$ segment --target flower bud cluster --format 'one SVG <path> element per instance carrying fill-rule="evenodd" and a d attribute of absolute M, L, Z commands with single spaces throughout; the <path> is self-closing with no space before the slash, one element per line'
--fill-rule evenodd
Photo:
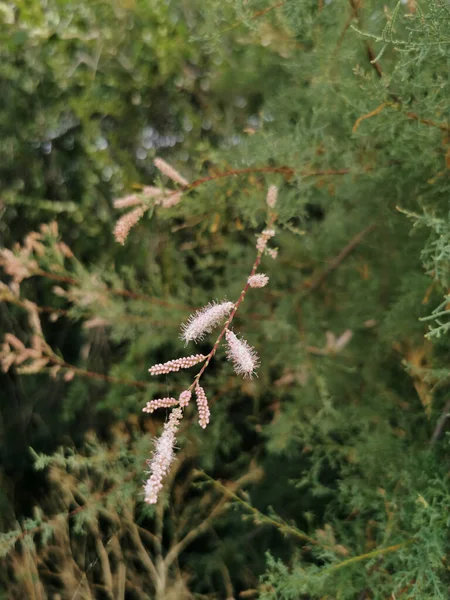
<path fill-rule="evenodd" d="M 182 369 L 186 369 L 191 367 L 200 362 L 203 362 L 207 357 L 201 354 L 197 354 L 186 357 L 184 357 L 169 361 L 165 363 L 157 364 L 148 369 L 152 376 L 156 375 L 165 374 L 171 372 L 176 372 Z"/>
<path fill-rule="evenodd" d="M 168 408 L 177 405 L 178 401 L 174 398 L 170 397 L 164 397 L 166 398 L 157 399 L 149 401 L 143 409 L 142 408 L 143 412 L 152 413 L 159 408 Z"/>
<path fill-rule="evenodd" d="M 205 429 L 209 422 L 210 418 L 210 412 L 207 397 L 204 390 L 201 386 L 197 384 L 196 389 L 196 398 L 199 416 L 199 423 L 202 428 Z"/>

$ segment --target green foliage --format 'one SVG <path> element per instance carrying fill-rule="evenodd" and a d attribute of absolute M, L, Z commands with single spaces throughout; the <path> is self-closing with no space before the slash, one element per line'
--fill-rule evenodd
<path fill-rule="evenodd" d="M 450 301 L 449 170 L 450 166 L 448 5 L 442 0 L 383 7 L 376 1 L 342 3 L 289 0 L 271 5 L 260 0 L 204 3 L 124 1 L 67 3 L 55 0 L 45 3 L 0 4 L 3 103 L 0 107 L 1 234 L 3 239 L 0 328 L 6 335 L 1 360 L 14 362 L 2 377 L 2 478 L 0 547 L 5 566 L 0 569 L 0 580 L 7 598 L 74 597 L 187 598 L 257 597 L 267 600 L 439 599 L 448 598 L 448 409 Z M 258 379 L 237 379 L 221 348 L 205 373 L 203 384 L 211 403 L 211 424 L 202 432 L 190 406 L 177 441 L 177 459 L 156 508 L 142 502 L 146 463 L 167 412 L 143 415 L 142 407 L 154 397 L 176 396 L 191 384 L 195 369 L 151 379 L 148 367 L 190 353 L 179 338 L 179 327 L 193 310 L 217 299 L 237 300 L 255 259 L 255 241 L 267 218 L 265 195 L 270 184 L 279 186 L 275 243 L 279 258 L 263 257 L 261 268 L 271 279 L 266 289 L 250 289 L 233 322 L 260 354 Z M 145 198 L 145 185 L 176 189 L 152 164 L 161 154 L 191 182 L 178 205 L 167 209 Z M 148 208 L 122 248 L 113 240 L 114 223 L 123 214 L 113 208 L 112 199 L 136 192 Z M 197 348 L 207 354 L 215 338 L 209 335 Z"/>

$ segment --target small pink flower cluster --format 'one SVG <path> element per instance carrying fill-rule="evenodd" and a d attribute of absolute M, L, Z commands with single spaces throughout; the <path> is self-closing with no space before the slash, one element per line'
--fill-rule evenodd
<path fill-rule="evenodd" d="M 169 470 L 174 458 L 174 448 L 176 441 L 176 436 L 183 413 L 181 408 L 176 408 L 171 413 L 169 419 L 165 424 L 161 437 L 157 440 L 153 456 L 148 462 L 150 476 L 144 486 L 145 496 L 145 501 L 150 504 L 156 504 L 159 493 L 163 486 L 163 481 Z"/>
<path fill-rule="evenodd" d="M 277 200 L 278 190 L 277 186 L 273 185 L 271 185 L 268 190 L 267 196 L 266 198 L 266 202 L 269 208 L 273 209 L 275 207 Z"/>
<path fill-rule="evenodd" d="M 275 230 L 271 229 L 266 229 L 262 231 L 257 240 L 256 249 L 261 253 L 263 253 L 266 248 L 268 242 L 271 238 L 275 236 Z"/>
<path fill-rule="evenodd" d="M 117 242 L 124 245 L 130 231 L 139 221 L 151 205 L 145 200 L 152 197 L 154 205 L 160 205 L 164 208 L 170 208 L 178 204 L 182 198 L 182 191 L 167 190 L 153 186 L 144 186 L 140 194 L 131 194 L 121 198 L 114 200 L 113 204 L 115 208 L 121 209 L 136 206 L 134 210 L 128 212 L 118 219 L 114 229 L 114 236 Z M 189 187 L 189 183 L 183 176 L 164 160 L 160 158 L 155 158 L 154 163 L 157 168 L 165 175 L 184 188 Z"/>
<path fill-rule="evenodd" d="M 202 428 L 205 429 L 210 419 L 210 412 L 207 397 L 204 390 L 201 386 L 197 384 L 196 389 L 196 399 L 199 415 L 199 423 Z"/>
<path fill-rule="evenodd" d="M 146 211 L 146 207 L 140 206 L 125 214 L 119 218 L 115 226 L 114 231 L 114 236 L 117 242 L 124 245 L 130 231 L 138 222 L 142 217 Z"/>
<path fill-rule="evenodd" d="M 169 361 L 165 363 L 153 365 L 149 370 L 152 376 L 156 375 L 165 374 L 171 372 L 176 372 L 182 369 L 186 369 L 206 360 L 206 355 L 198 354 L 184 357 Z"/>
<path fill-rule="evenodd" d="M 146 406 L 142 409 L 143 412 L 152 413 L 159 408 L 166 408 L 174 406 L 179 403 L 175 398 L 171 397 L 165 397 L 167 398 L 156 399 L 149 401 Z"/>

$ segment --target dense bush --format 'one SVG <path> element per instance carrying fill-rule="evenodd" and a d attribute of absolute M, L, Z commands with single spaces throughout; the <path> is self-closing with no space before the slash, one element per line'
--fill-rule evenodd
<path fill-rule="evenodd" d="M 432 0 L 422 8 L 413 1 L 384 8 L 376 2 L 209 2 L 82 2 L 75 5 L 55 0 L 46 3 L 0 4 L 3 101 L 0 106 L 0 148 L 2 269 L 0 325 L 3 331 L 1 543 L 3 562 L 0 572 L 4 598 L 140 598 L 387 599 L 442 599 L 449 597 L 447 414 L 450 244 L 449 10 L 444 0 Z M 193 311 L 215 300 L 237 301 L 257 255 L 255 244 L 268 216 L 275 219 L 277 257 L 262 256 L 261 269 L 271 278 L 267 287 L 248 290 L 233 323 L 260 355 L 258 378 L 240 379 L 220 348 L 201 380 L 210 401 L 211 420 L 203 431 L 191 402 L 179 432 L 175 460 L 157 505 L 144 503 L 145 466 L 169 409 L 146 415 L 141 409 L 154 398 L 177 396 L 193 382 L 187 370 L 151 378 L 150 366 L 197 352 L 208 354 L 216 338 L 208 336 L 191 352 L 179 338 L 179 327 Z M 143 214 L 121 247 L 112 235 L 123 212 L 114 207 L 113 199 L 133 195 Z M 189 182 L 179 185 L 153 166 L 155 156 L 164 156 Z M 148 185 L 183 192 L 170 207 L 151 196 Z M 266 208 L 268 186 L 279 187 L 274 213 Z"/>

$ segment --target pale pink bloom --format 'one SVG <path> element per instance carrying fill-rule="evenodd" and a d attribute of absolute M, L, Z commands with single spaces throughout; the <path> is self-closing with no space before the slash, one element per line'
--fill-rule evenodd
<path fill-rule="evenodd" d="M 57 245 L 62 254 L 67 258 L 73 258 L 74 256 L 73 252 L 72 251 L 68 246 L 68 245 L 63 242 L 59 242 L 58 245 Z"/>
<path fill-rule="evenodd" d="M 161 206 L 164 208 L 170 208 L 177 205 L 181 201 L 182 197 L 182 192 L 175 192 L 177 193 L 172 193 L 164 198 L 163 198 L 161 202 Z"/>
<path fill-rule="evenodd" d="M 185 390 L 180 394 L 178 402 L 181 407 L 186 407 L 189 403 L 192 395 L 190 391 L 189 390 Z"/>
<path fill-rule="evenodd" d="M 196 389 L 196 398 L 199 415 L 199 423 L 204 430 L 209 422 L 210 418 L 210 412 L 207 398 L 203 388 L 197 384 Z"/>
<path fill-rule="evenodd" d="M 267 205 L 271 208 L 273 209 L 275 207 L 277 200 L 278 190 L 277 186 L 273 185 L 271 185 L 268 190 L 266 201 Z"/>
<path fill-rule="evenodd" d="M 117 222 L 114 229 L 114 236 L 117 242 L 124 244 L 132 227 L 136 225 L 143 215 L 148 208 L 141 206 L 123 215 Z"/>
<path fill-rule="evenodd" d="M 276 259 L 278 255 L 278 250 L 277 248 L 273 249 L 269 248 L 266 250 L 268 255 L 273 259 Z"/>
<path fill-rule="evenodd" d="M 110 325 L 109 321 L 101 317 L 94 317 L 90 319 L 89 319 L 83 323 L 82 327 L 85 329 L 92 329 L 101 327 L 105 327 Z"/>
<path fill-rule="evenodd" d="M 176 405 L 179 402 L 174 398 L 170 397 L 166 397 L 161 399 L 157 399 L 147 402 L 147 404 L 142 410 L 143 412 L 152 413 L 159 408 L 168 408 Z"/>
<path fill-rule="evenodd" d="M 150 476 L 144 485 L 145 495 L 145 502 L 152 504 L 156 504 L 158 499 L 158 495 L 163 486 L 163 479 L 168 473 L 171 465 L 174 459 L 174 448 L 176 441 L 176 436 L 183 413 L 181 408 L 175 408 L 171 413 L 167 422 L 165 423 L 163 432 L 159 439 L 156 441 L 155 450 L 152 457 L 148 462 Z"/>
<path fill-rule="evenodd" d="M 244 339 L 240 339 L 231 331 L 227 329 L 226 336 L 226 340 L 228 345 L 227 356 L 228 359 L 233 362 L 233 366 L 236 373 L 242 375 L 245 377 L 252 377 L 256 368 L 259 366 L 259 359 L 255 350 Z"/>
<path fill-rule="evenodd" d="M 204 335 L 210 332 L 230 314 L 234 307 L 234 303 L 230 302 L 224 302 L 220 303 L 211 303 L 194 313 L 182 327 L 182 331 L 181 338 L 187 343 L 190 341 L 197 341 L 203 339 Z"/>
<path fill-rule="evenodd" d="M 147 197 L 152 198 L 158 198 L 163 195 L 167 193 L 167 191 L 158 187 L 152 186 L 145 186 L 142 190 L 142 194 Z"/>
<path fill-rule="evenodd" d="M 333 353 L 338 353 L 349 343 L 353 336 L 352 330 L 348 329 L 337 338 L 332 332 L 328 331 L 326 333 L 326 341 L 327 339 L 326 348 L 327 351 Z"/>
<path fill-rule="evenodd" d="M 272 229 L 267 229 L 262 231 L 257 240 L 256 247 L 258 251 L 262 253 L 265 249 L 267 245 L 267 242 L 275 235 L 275 231 Z"/>
<path fill-rule="evenodd" d="M 169 361 L 165 363 L 155 365 L 148 370 L 153 375 L 166 374 L 166 373 L 179 371 L 180 369 L 184 369 L 189 368 L 205 360 L 207 357 L 201 354 L 197 354 L 186 357 L 184 357 Z"/>
<path fill-rule="evenodd" d="M 172 180 L 177 183 L 184 187 L 188 186 L 189 182 L 175 169 L 165 161 L 160 158 L 155 158 L 153 162 L 156 167 L 165 175 Z"/>
<path fill-rule="evenodd" d="M 17 338 L 14 334 L 10 333 L 6 333 L 4 337 L 5 341 L 6 342 L 12 346 L 15 350 L 22 351 L 26 348 L 22 341 Z"/>
<path fill-rule="evenodd" d="M 258 274 L 256 274 L 249 277 L 247 281 L 251 288 L 261 288 L 266 286 L 269 280 L 268 276 L 262 273 Z"/>
<path fill-rule="evenodd" d="M 65 382 L 70 382 L 75 376 L 75 371 L 71 370 L 67 370 L 65 373 L 63 378 Z"/>
<path fill-rule="evenodd" d="M 113 200 L 113 204 L 114 208 L 120 209 L 121 208 L 127 208 L 132 206 L 141 205 L 143 200 L 135 194 L 132 194 L 127 196 Z"/>
<path fill-rule="evenodd" d="M 3 267 L 6 273 L 12 277 L 17 286 L 24 280 L 32 276 L 34 271 L 38 268 L 37 262 L 29 257 L 29 252 L 27 251 L 23 252 L 19 255 L 14 254 L 11 250 L 4 248 L 0 248 L 0 263 Z"/>

